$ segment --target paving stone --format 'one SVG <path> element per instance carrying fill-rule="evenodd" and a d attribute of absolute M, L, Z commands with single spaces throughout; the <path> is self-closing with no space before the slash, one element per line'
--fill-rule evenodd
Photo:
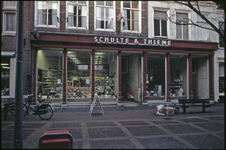
<path fill-rule="evenodd" d="M 137 149 L 135 145 L 128 139 L 121 139 L 117 140 L 100 140 L 96 141 L 96 140 L 94 141 L 90 140 L 90 149 Z"/>
<path fill-rule="evenodd" d="M 119 121 L 119 123 L 123 125 L 123 126 L 132 125 L 147 125 L 149 124 L 143 121 Z"/>
<path fill-rule="evenodd" d="M 137 138 L 138 141 L 143 145 L 145 149 L 170 149 L 168 148 L 173 149 L 186 149 L 190 148 L 188 147 L 179 141 L 175 139 L 172 137 L 163 137 L 159 138 Z"/>
<path fill-rule="evenodd" d="M 215 117 L 205 117 L 205 119 L 214 120 L 219 121 L 223 121 L 224 119 L 224 117 L 222 116 L 218 116 L 220 117 L 217 116 Z"/>
<path fill-rule="evenodd" d="M 1 147 L 3 149 L 13 149 L 13 142 L 3 142 L 2 140 Z"/>
<path fill-rule="evenodd" d="M 179 124 L 181 123 L 176 121 L 170 120 L 159 120 L 155 121 L 148 121 L 155 124 Z"/>
<path fill-rule="evenodd" d="M 2 141 L 6 141 L 4 140 L 8 141 L 13 140 L 14 136 L 14 130 L 2 130 Z M 31 134 L 36 130 L 23 130 L 23 140 L 24 140 Z"/>
<path fill-rule="evenodd" d="M 194 122 L 206 122 L 208 120 L 205 120 L 197 118 L 188 118 L 184 119 L 179 119 L 177 120 L 182 121 L 187 123 Z"/>
<path fill-rule="evenodd" d="M 73 149 L 82 149 L 82 141 L 73 141 Z"/>
<path fill-rule="evenodd" d="M 165 132 L 154 126 L 141 126 L 143 127 L 137 126 L 139 127 L 126 127 L 129 131 L 131 133 L 135 136 L 142 136 L 157 135 L 162 135 L 166 134 Z"/>
<path fill-rule="evenodd" d="M 201 130 L 191 126 L 192 125 L 188 125 L 185 124 L 181 125 L 163 125 L 161 126 L 169 130 L 173 133 L 175 134 L 190 133 L 205 132 Z"/>
<path fill-rule="evenodd" d="M 224 124 L 216 122 L 210 122 L 206 123 L 193 123 L 196 125 L 208 130 L 213 131 L 224 131 Z"/>
<path fill-rule="evenodd" d="M 126 137 L 126 134 L 120 129 L 122 128 L 88 128 L 89 138 L 102 138 L 117 137 Z"/>
<path fill-rule="evenodd" d="M 14 124 L 12 123 L 3 123 L 2 121 L 2 128 L 11 124 Z"/>
<path fill-rule="evenodd" d="M 77 127 L 81 127 L 81 123 L 77 123 L 76 121 L 76 123 L 70 122 L 66 123 L 54 123 L 49 127 L 52 128 L 70 128 Z"/>
<path fill-rule="evenodd" d="M 221 139 L 214 136 L 210 134 L 205 134 L 207 135 L 193 135 L 179 136 L 182 138 L 187 141 L 191 143 L 195 146 L 200 149 L 224 149 L 224 140 Z"/>
<path fill-rule="evenodd" d="M 86 122 L 87 127 L 95 127 L 108 126 L 118 126 L 113 122 Z"/>
<path fill-rule="evenodd" d="M 71 129 L 69 130 L 73 137 L 73 139 L 82 139 L 83 138 L 82 133 L 82 129 Z"/>

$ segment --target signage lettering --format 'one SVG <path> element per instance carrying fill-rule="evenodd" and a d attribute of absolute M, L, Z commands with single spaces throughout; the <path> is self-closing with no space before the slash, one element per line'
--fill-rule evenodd
<path fill-rule="evenodd" d="M 135 39 L 126 38 L 122 38 L 106 37 L 99 37 L 95 36 L 94 39 L 94 43 L 98 43 L 115 44 L 121 44 L 138 45 L 143 45 L 160 46 L 171 46 L 171 41 L 167 40 L 161 40 L 157 39 L 159 40 L 153 39 L 139 39 L 135 38 Z"/>

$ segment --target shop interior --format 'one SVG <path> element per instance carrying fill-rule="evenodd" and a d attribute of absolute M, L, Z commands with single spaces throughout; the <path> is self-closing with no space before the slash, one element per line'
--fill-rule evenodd
<path fill-rule="evenodd" d="M 146 89 L 147 96 L 147 100 L 157 100 L 161 99 L 164 100 L 165 98 L 165 61 L 165 54 L 156 54 L 148 53 L 147 62 L 147 67 L 146 84 L 147 88 Z"/>
<path fill-rule="evenodd" d="M 95 95 L 98 95 L 101 99 L 105 101 L 109 100 L 113 100 L 113 102 L 116 102 L 117 98 L 117 52 L 110 52 L 96 51 L 95 54 L 95 90 L 94 88 Z"/>
<path fill-rule="evenodd" d="M 171 54 L 170 57 L 170 88 L 171 92 L 170 93 L 171 99 L 186 98 L 188 94 L 188 74 L 187 59 L 187 55 L 185 54 Z"/>

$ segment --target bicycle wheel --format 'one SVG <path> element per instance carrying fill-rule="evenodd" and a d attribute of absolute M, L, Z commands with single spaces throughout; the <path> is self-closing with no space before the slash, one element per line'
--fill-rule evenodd
<path fill-rule="evenodd" d="M 24 103 L 23 106 L 23 110 L 22 108 L 23 114 L 24 118 L 28 113 L 28 108 Z"/>
<path fill-rule="evenodd" d="M 41 105 L 38 109 L 38 113 L 41 113 L 38 115 L 41 119 L 45 120 L 49 120 L 53 115 L 53 110 L 51 106 L 47 104 L 45 104 Z"/>

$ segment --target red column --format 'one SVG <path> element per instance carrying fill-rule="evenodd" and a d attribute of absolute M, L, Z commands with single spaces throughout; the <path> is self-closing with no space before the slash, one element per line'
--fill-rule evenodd
<path fill-rule="evenodd" d="M 92 49 L 91 63 L 92 61 L 91 66 L 91 101 L 93 101 L 94 96 L 95 92 L 94 94 L 95 82 L 95 72 L 94 68 L 95 64 L 95 51 L 93 50 Z"/>
<path fill-rule="evenodd" d="M 122 97 L 121 84 L 122 84 L 121 81 L 121 51 L 118 51 L 118 88 L 119 86 L 118 93 L 119 91 L 118 96 L 118 103 L 122 103 L 122 102 L 121 99 L 122 101 Z"/>
<path fill-rule="evenodd" d="M 214 65 L 213 62 L 214 64 L 214 55 L 210 55 L 210 59 L 209 63 L 210 69 L 209 68 L 210 72 L 210 100 L 212 100 L 213 102 L 214 98 L 214 88 L 213 90 L 214 86 L 214 81 L 213 77 L 214 79 L 213 73 L 214 75 L 214 67 L 213 69 Z"/>
<path fill-rule="evenodd" d="M 170 57 L 168 52 L 166 56 L 167 56 L 167 102 L 171 102 L 171 98 L 170 93 L 171 89 L 170 88 Z"/>
<path fill-rule="evenodd" d="M 64 47 L 63 56 L 63 100 L 62 104 L 66 104 L 67 103 L 66 100 L 66 87 L 67 85 L 66 82 L 67 84 L 66 79 L 66 74 L 67 76 L 66 70 L 67 56 L 67 52 L 65 48 Z"/>
<path fill-rule="evenodd" d="M 37 69 L 37 48 L 34 48 L 33 55 L 33 61 L 32 76 L 32 95 L 33 93 L 32 101 L 32 105 L 35 105 L 36 103 L 36 83 L 37 77 L 36 79 Z"/>
<path fill-rule="evenodd" d="M 143 102 L 147 102 L 147 98 L 146 95 L 147 97 L 146 92 L 146 81 L 147 67 L 147 52 L 146 50 L 143 54 Z"/>
<path fill-rule="evenodd" d="M 191 54 L 188 55 L 189 59 L 189 99 L 193 99 L 193 94 L 192 81 L 192 59 Z"/>

